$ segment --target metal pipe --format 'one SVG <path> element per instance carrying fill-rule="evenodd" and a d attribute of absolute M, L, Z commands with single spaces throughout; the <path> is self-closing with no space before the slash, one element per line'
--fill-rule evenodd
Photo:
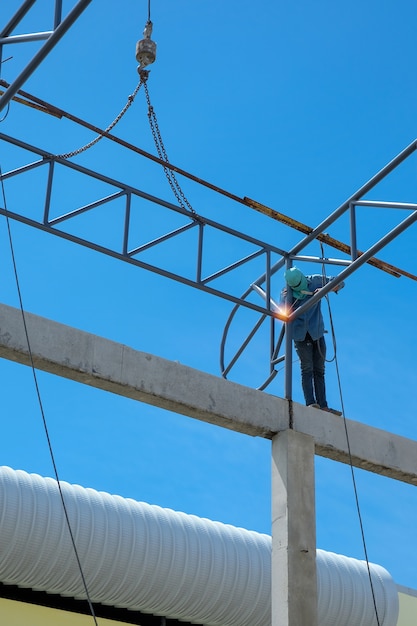
<path fill-rule="evenodd" d="M 53 161 L 49 163 L 45 199 L 44 212 L 43 223 L 48 225 L 49 221 L 49 215 L 51 199 L 54 170 L 54 163 Z"/>
<path fill-rule="evenodd" d="M 348 267 L 341 272 L 336 278 L 324 286 L 305 303 L 296 310 L 289 315 L 290 322 L 297 318 L 320 300 L 361 266 L 366 263 L 370 257 L 387 245 L 405 230 L 417 221 L 417 210 L 416 210 L 359 257 Z"/>
<path fill-rule="evenodd" d="M 4 45 L 11 44 L 31 42 L 35 41 L 44 40 L 48 39 L 53 33 L 55 31 L 44 31 L 42 32 L 34 33 L 18 35 L 11 36 L 0 38 L 0 45 Z"/>
<path fill-rule="evenodd" d="M 242 344 L 231 359 L 228 366 L 222 369 L 222 374 L 225 378 L 239 358 L 249 344 L 251 340 L 255 335 L 265 320 L 267 316 L 264 314 L 260 316 L 260 317 Z"/>
<path fill-rule="evenodd" d="M 266 299 L 266 304 L 268 309 L 272 308 L 271 307 L 271 296 L 272 298 L 271 289 L 271 278 L 270 274 L 271 260 L 271 255 L 269 251 L 266 251 L 266 262 L 265 273 L 266 279 L 265 283 Z"/>
<path fill-rule="evenodd" d="M 218 271 L 206 277 L 203 281 L 205 284 L 213 280 L 218 278 L 234 269 L 238 268 L 261 255 L 266 253 L 266 250 L 262 248 L 248 255 Z M 269 299 L 265 300 L 268 304 Z M 268 309 L 270 308 L 268 305 Z"/>
<path fill-rule="evenodd" d="M 197 271 L 196 282 L 200 283 L 202 280 L 203 246 L 204 225 L 200 221 L 198 232 L 198 239 L 197 262 Z"/>
<path fill-rule="evenodd" d="M 131 201 L 131 193 L 128 192 L 126 195 L 125 216 L 124 222 L 123 243 L 122 250 L 124 255 L 127 255 L 128 253 L 129 231 L 130 227 Z"/>
<path fill-rule="evenodd" d="M 274 366 L 272 362 L 274 357 L 275 347 L 275 320 L 271 316 L 270 320 L 269 341 L 269 360 L 270 374 L 274 373 Z M 268 309 L 272 308 L 271 307 L 271 285 L 270 274 L 269 270 L 271 263 L 271 258 L 270 252 L 266 251 L 266 301 Z"/>
<path fill-rule="evenodd" d="M 285 359 L 285 355 L 279 357 L 277 356 L 281 347 L 285 332 L 285 326 L 286 325 L 282 324 L 280 334 L 273 354 L 272 357 L 271 363 L 274 365 L 278 364 L 284 360 Z"/>
<path fill-rule="evenodd" d="M 53 226 L 57 224 L 61 223 L 86 212 L 119 198 L 128 194 L 123 190 L 119 191 L 114 193 L 95 201 L 78 208 L 52 219 L 48 220 L 48 223 Z"/>
<path fill-rule="evenodd" d="M 222 337 L 220 345 L 220 370 L 223 376 L 224 376 L 225 367 L 224 362 L 224 358 L 225 346 L 226 340 L 231 323 L 238 310 L 240 305 L 238 304 L 233 307 L 233 308 L 227 320 L 224 328 Z M 250 288 L 244 295 L 245 299 L 250 292 Z"/>
<path fill-rule="evenodd" d="M 20 7 L 6 25 L 0 33 L 0 38 L 5 37 L 17 26 L 33 5 L 35 4 L 36 0 L 25 0 Z"/>
<path fill-rule="evenodd" d="M 292 256 L 291 257 L 293 261 L 298 261 L 322 264 L 324 262 L 330 265 L 340 265 L 345 266 L 350 265 L 351 261 L 347 260 L 337 259 L 325 257 L 326 258 L 320 257 L 316 257 L 300 255 Z"/>
<path fill-rule="evenodd" d="M 273 369 L 271 373 L 267 379 L 258 387 L 257 388 L 258 391 L 262 391 L 273 381 L 277 374 L 278 373 L 277 370 Z"/>
<path fill-rule="evenodd" d="M 15 169 L 1 174 L 0 178 L 3 180 L 6 180 L 13 177 L 35 169 L 44 166 L 47 161 L 43 160 L 36 161 L 24 166 L 19 167 Z"/>
<path fill-rule="evenodd" d="M 291 320 L 290 316 L 288 320 L 285 324 L 285 365 L 284 388 L 285 398 L 290 401 L 292 400 L 292 331 Z M 286 301 L 286 305 L 289 307 L 292 303 L 292 296 L 291 291 L 287 286 Z M 286 263 L 286 269 L 290 269 L 292 266 L 292 262 L 291 258 L 287 258 Z"/>
<path fill-rule="evenodd" d="M 246 197 L 242 198 L 191 174 L 190 173 L 162 160 L 155 156 L 131 144 L 112 134 L 66 112 L 34 96 L 23 91 L 18 92 L 31 102 L 23 102 L 31 107 L 35 103 L 48 113 L 57 117 L 64 117 L 89 129 L 137 153 L 178 173 L 191 180 L 244 205 L 259 211 L 276 219 L 289 226 L 307 234 L 313 231 L 313 229 L 299 222 Z M 371 259 L 367 263 L 396 277 L 404 276 L 417 281 L 416 276 L 378 259 Z M 326 234 L 318 235 L 318 240 L 323 242 L 349 255 L 350 251 L 349 247 Z M 9 86 L 7 82 L 0 79 L 0 85 L 5 87 Z M 263 283 L 265 277 L 260 277 L 256 283 L 259 285 Z M 274 273 L 280 267 L 274 266 Z"/>
<path fill-rule="evenodd" d="M 0 214 L 37 229 L 55 235 L 72 242 L 104 254 L 116 259 L 121 260 L 141 268 L 145 270 L 154 272 L 166 278 L 172 279 L 210 294 L 227 300 L 236 305 L 244 307 L 265 315 L 271 313 L 267 312 L 265 308 L 244 300 L 230 293 L 199 283 L 185 276 L 180 275 L 158 266 L 142 261 L 131 256 L 131 251 L 127 256 L 117 251 L 64 231 L 49 226 L 20 214 L 6 210 L 0 207 Z"/>
<path fill-rule="evenodd" d="M 189 230 L 196 227 L 197 223 L 195 222 L 191 222 L 152 240 L 133 249 L 127 252 L 129 256 L 136 255 L 145 251 L 180 234 Z"/>
<path fill-rule="evenodd" d="M 67 31 L 91 2 L 93 0 L 80 0 L 77 4 L 67 16 L 59 25 L 38 52 L 32 59 L 21 73 L 9 87 L 0 99 L 0 111 L 6 106 L 33 72 L 49 53 Z"/>
<path fill-rule="evenodd" d="M 55 0 L 55 4 L 54 23 L 54 29 L 56 29 L 60 23 L 62 19 L 62 0 Z"/>
<path fill-rule="evenodd" d="M 253 207 L 247 200 L 223 189 L 188 172 L 170 163 L 165 161 L 150 153 L 116 136 L 109 132 L 94 125 L 59 108 L 54 106 L 43 100 L 25 91 L 19 90 L 19 94 L 30 101 L 39 105 L 48 113 L 59 117 L 63 117 L 92 131 L 134 152 L 179 174 L 220 194 L 228 198 L 251 208 Z M 9 83 L 2 79 L 0 85 L 5 88 L 10 87 Z"/>
<path fill-rule="evenodd" d="M 356 213 L 355 204 L 351 202 L 350 207 L 350 227 L 351 249 L 351 258 L 353 262 L 358 257 L 357 242 L 356 218 Z"/>
<path fill-rule="evenodd" d="M 392 171 L 417 149 L 417 140 L 413 140 L 408 146 L 378 172 L 367 182 L 360 188 L 347 200 L 341 205 L 306 237 L 289 252 L 289 254 L 295 254 L 322 233 L 347 210 L 352 202 L 355 202 L 368 192 L 380 182 Z"/>
<path fill-rule="evenodd" d="M 417 149 L 417 139 L 413 141 L 360 188 L 347 200 L 341 205 L 328 217 L 287 253 L 289 257 L 293 257 L 301 250 L 324 233 L 325 230 L 345 212 L 348 210 L 352 202 L 357 203 L 363 195 L 367 193 Z M 271 269 L 271 274 L 275 273 L 284 266 L 285 261 L 281 258 Z M 265 281 L 265 274 L 252 283 L 260 285 Z M 367 256 L 367 261 L 371 258 Z"/>
<path fill-rule="evenodd" d="M 3 140 L 25 150 L 41 156 L 43 160 L 33 166 L 44 165 L 47 162 L 53 160 L 57 163 L 110 185 L 130 192 L 135 195 L 186 216 L 187 218 L 191 217 L 188 210 L 159 198 L 105 175 L 101 174 L 90 169 L 49 153 L 27 143 L 4 134 L 0 132 L 0 141 Z M 281 255 L 286 254 L 283 250 L 244 233 L 206 218 L 198 217 L 205 225 L 210 226 L 266 250 L 267 249 L 276 254 Z M 2 175 L 2 178 L 5 179 L 22 170 L 15 170 Z"/>
<path fill-rule="evenodd" d="M 269 355 L 269 361 L 270 373 L 272 373 L 274 369 L 274 364 L 273 366 L 272 360 L 274 355 L 275 345 L 275 322 L 273 318 L 270 318 L 269 341 L 270 345 L 269 350 L 270 357 Z"/>
<path fill-rule="evenodd" d="M 400 209 L 413 210 L 417 210 L 417 204 L 413 203 L 394 202 L 384 201 L 359 200 L 354 203 L 355 206 L 360 206 L 376 208 Z"/>

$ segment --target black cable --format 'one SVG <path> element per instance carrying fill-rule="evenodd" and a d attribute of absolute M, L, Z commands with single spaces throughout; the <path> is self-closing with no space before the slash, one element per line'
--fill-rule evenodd
<path fill-rule="evenodd" d="M 23 302 L 18 275 L 16 262 L 7 207 L 6 197 L 1 165 L 0 166 L 0 176 L 5 215 L 12 260 L 18 296 L 24 329 L 35 387 L 49 451 L 58 488 L 66 522 L 81 578 L 89 606 L 95 625 L 98 626 L 98 624 L 88 590 L 87 585 L 82 568 L 70 522 L 68 513 L 61 486 L 54 454 L 45 415 L 35 368 L 29 337 L 23 305 Z"/>
<path fill-rule="evenodd" d="M 7 117 L 9 113 L 10 107 L 10 102 L 8 102 L 7 105 L 6 111 L 4 115 L 0 120 L 0 123 L 4 121 Z"/>
<path fill-rule="evenodd" d="M 151 20 L 151 0 L 148 0 L 148 22 L 152 21 Z"/>
<path fill-rule="evenodd" d="M 377 624 L 377 626 L 381 626 L 379 619 L 374 589 L 370 567 L 364 529 L 360 507 L 355 475 L 351 451 L 349 433 L 348 433 L 341 382 L 340 374 L 336 350 L 334 358 L 340 398 L 345 432 L 348 451 L 349 462 L 357 511 L 363 547 L 367 568 L 371 591 L 374 608 Z M 330 326 L 333 339 L 334 346 L 336 346 L 335 333 L 333 319 L 329 300 L 326 296 L 328 304 Z M 323 244 L 321 242 L 321 253 L 323 261 L 322 266 L 323 278 L 325 275 L 325 268 Z"/>

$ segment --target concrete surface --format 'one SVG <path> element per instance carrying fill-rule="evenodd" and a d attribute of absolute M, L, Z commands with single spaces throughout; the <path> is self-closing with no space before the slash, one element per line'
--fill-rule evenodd
<path fill-rule="evenodd" d="M 34 366 L 38 369 L 194 418 L 250 435 L 272 439 L 273 435 L 290 427 L 290 409 L 292 413 L 292 426 L 295 431 L 314 437 L 316 454 L 345 463 L 352 461 L 354 466 L 412 484 L 417 484 L 417 442 L 353 421 L 295 403 L 255 390 L 159 357 L 132 349 L 126 346 L 26 312 L 25 319 Z M 31 362 L 22 314 L 18 309 L 0 303 L 0 356 L 30 366 Z M 346 433 L 349 437 L 350 455 Z"/>
<path fill-rule="evenodd" d="M 287 429 L 273 437 L 272 450 L 272 570 L 272 626 L 297 626 L 301 625 L 318 626 L 317 596 L 315 488 L 314 465 L 314 441 L 312 437 Z"/>

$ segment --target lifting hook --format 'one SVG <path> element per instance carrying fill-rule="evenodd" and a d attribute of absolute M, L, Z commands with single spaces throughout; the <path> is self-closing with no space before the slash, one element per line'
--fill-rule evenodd
<path fill-rule="evenodd" d="M 154 62 L 156 58 L 156 43 L 150 39 L 152 33 L 153 23 L 148 19 L 143 32 L 144 38 L 136 43 L 136 60 L 140 63 L 137 69 L 139 73 L 148 65 Z"/>

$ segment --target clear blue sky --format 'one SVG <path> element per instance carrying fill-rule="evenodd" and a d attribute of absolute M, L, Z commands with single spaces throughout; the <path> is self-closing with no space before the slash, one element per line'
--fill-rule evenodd
<path fill-rule="evenodd" d="M 157 61 L 151 68 L 149 88 L 170 162 L 241 197 L 248 196 L 311 226 L 316 226 L 417 136 L 416 110 L 417 6 L 412 0 L 337 3 L 326 0 L 314 2 L 152 0 L 153 39 L 158 43 Z M 270 530 L 270 442 L 233 433 L 39 372 L 41 396 L 61 479 L 269 534 Z M 26 310 L 219 376 L 219 346 L 230 303 L 12 221 L 11 227 L 23 303 Z M 396 279 L 367 265 L 348 279 L 345 289 L 331 300 L 346 417 L 416 440 L 415 391 L 417 387 L 415 323 L 417 284 L 405 278 Z M 137 84 L 135 48 L 148 16 L 146 0 L 95 0 L 22 88 L 102 128 L 112 122 Z M 369 559 L 387 568 L 398 583 L 417 589 L 416 488 L 355 470 Z M 2 413 L 1 464 L 47 476 L 53 473 L 30 369 L 1 360 Z M 317 547 L 362 559 L 364 555 L 349 467 L 317 458 Z M 240 204 L 234 204 L 190 182 L 179 179 L 195 211 L 288 250 L 301 236 Z M 84 129 L 13 103 L 0 128 L 2 132 L 54 153 L 68 152 L 94 138 Z M 160 168 L 104 140 L 73 161 L 171 201 L 176 202 Z M 9 211 L 41 215 L 45 179 L 36 173 L 5 185 Z M 114 133 L 154 154 L 144 95 L 141 91 Z M 417 201 L 415 157 L 371 195 L 375 200 Z M 363 250 L 401 220 L 397 212 L 369 210 L 360 211 L 358 244 Z M 91 201 L 97 192 L 86 181 L 62 179 L 52 198 L 58 214 Z M 0 221 L 1 261 L 0 302 L 19 306 L 5 219 Z M 377 256 L 410 272 L 417 273 L 414 226 Z M 114 241 L 115 215 L 105 209 L 80 220 L 76 232 Z M 2 77 L 11 83 L 39 47 L 39 43 L 5 47 Z M 262 346 L 255 346 L 232 379 L 257 387 L 264 378 Z M 38 2 L 14 34 L 48 30 L 52 26 L 53 2 Z M 185 248 L 161 252 L 168 267 L 193 270 L 195 255 Z M 0 166 L 4 172 L 26 161 L 5 143 L 0 150 Z M 334 363 L 327 364 L 328 400 L 334 407 L 341 407 Z M 222 265 L 229 252 L 215 241 L 210 263 Z M 10 0 L 0 9 L 1 27 L 22 2 Z M 348 223 L 342 220 L 329 234 L 348 242 Z M 248 271 L 239 277 L 243 291 L 261 273 Z M 302 402 L 297 363 L 294 363 L 294 400 Z M 267 392 L 283 396 L 283 378 L 281 374 Z M 237 319 L 233 332 L 240 336 L 247 320 Z M 304 272 L 320 271 L 320 266 L 305 264 Z M 317 243 L 309 248 L 310 254 L 321 254 Z M 76 2 L 63 2 L 65 15 Z M 142 227 L 151 231 L 156 222 L 151 220 Z"/>

